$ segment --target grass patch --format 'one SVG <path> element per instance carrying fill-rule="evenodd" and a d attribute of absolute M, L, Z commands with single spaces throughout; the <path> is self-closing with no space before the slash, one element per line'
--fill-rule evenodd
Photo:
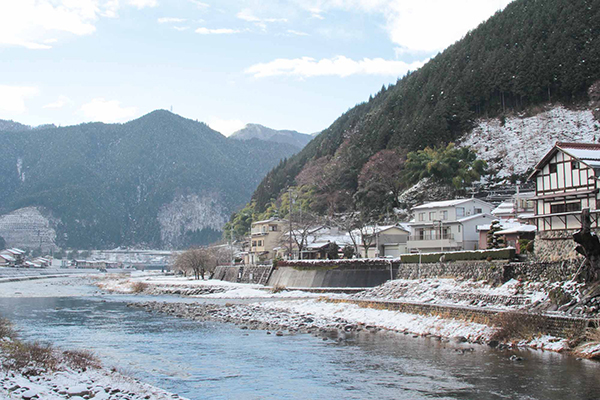
<path fill-rule="evenodd" d="M 275 294 L 278 293 L 288 290 L 287 289 L 284 285 L 275 285 L 275 286 L 271 288 L 271 292 Z"/>

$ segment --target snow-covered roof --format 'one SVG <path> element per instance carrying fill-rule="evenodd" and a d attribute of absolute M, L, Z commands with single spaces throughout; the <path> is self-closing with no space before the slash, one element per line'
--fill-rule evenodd
<path fill-rule="evenodd" d="M 493 218 L 493 216 L 489 214 L 485 214 L 484 213 L 480 214 L 477 214 L 465 217 L 457 220 L 457 222 L 463 223 L 474 219 L 483 218 Z"/>
<path fill-rule="evenodd" d="M 600 167 L 600 144 L 594 143 L 580 143 L 556 142 L 554 146 L 536 165 L 533 172 L 529 177 L 531 180 L 554 155 L 559 150 L 583 162 L 592 168 L 596 168 Z"/>
<path fill-rule="evenodd" d="M 492 212 L 493 215 L 511 214 L 515 212 L 514 208 L 514 204 L 511 199 L 503 202 L 495 208 Z"/>
<path fill-rule="evenodd" d="M 421 205 L 413 208 L 413 210 L 418 210 L 435 208 L 452 207 L 456 206 L 473 201 L 486 205 L 490 207 L 494 207 L 492 205 L 482 200 L 475 198 L 462 198 L 464 199 L 459 199 L 440 201 L 432 202 Z"/>
<path fill-rule="evenodd" d="M 13 262 L 16 261 L 13 257 L 7 254 L 0 254 L 0 257 L 6 260 L 7 261 Z"/>
<path fill-rule="evenodd" d="M 454 199 L 456 200 L 451 200 L 439 201 L 427 203 L 424 204 L 413 208 L 413 210 L 425 209 L 432 208 L 449 207 L 459 205 L 470 201 L 474 199 Z"/>
<path fill-rule="evenodd" d="M 266 223 L 275 222 L 285 222 L 284 220 L 274 217 L 264 220 L 253 222 L 252 225 L 262 224 Z"/>
<path fill-rule="evenodd" d="M 533 225 L 518 225 L 520 226 L 513 227 L 499 231 L 494 234 L 499 235 L 501 235 L 519 233 L 526 233 L 535 232 L 537 231 L 537 227 Z"/>

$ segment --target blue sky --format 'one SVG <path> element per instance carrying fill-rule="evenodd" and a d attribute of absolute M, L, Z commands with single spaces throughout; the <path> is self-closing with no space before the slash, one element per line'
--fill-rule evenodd
<path fill-rule="evenodd" d="M 219 0 L 0 0 L 0 119 L 10 119 L 32 125 L 55 123 L 63 126 L 92 121 L 125 122 L 159 108 L 170 109 L 185 117 L 200 120 L 226 135 L 248 123 L 258 123 L 277 129 L 293 129 L 308 133 L 323 130 L 345 111 L 423 63 L 508 4 L 511 0 Z"/>

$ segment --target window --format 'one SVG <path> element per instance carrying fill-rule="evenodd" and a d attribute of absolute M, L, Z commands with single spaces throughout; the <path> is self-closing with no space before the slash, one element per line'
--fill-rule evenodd
<path fill-rule="evenodd" d="M 442 211 L 441 212 L 441 219 L 443 220 L 447 220 L 448 218 L 448 211 L 446 210 Z"/>
<path fill-rule="evenodd" d="M 555 163 L 550 163 L 549 166 L 550 173 L 556 173 L 557 171 L 557 164 Z"/>
<path fill-rule="evenodd" d="M 419 221 L 424 221 L 425 217 L 425 213 L 419 213 Z"/>
<path fill-rule="evenodd" d="M 557 213 L 572 212 L 581 211 L 581 203 L 579 202 L 572 202 L 574 203 L 558 204 L 552 204 L 551 207 L 551 213 L 553 214 Z"/>
<path fill-rule="evenodd" d="M 424 240 L 425 236 L 424 230 L 423 229 L 419 229 L 421 230 L 418 230 L 418 234 L 419 240 Z"/>
<path fill-rule="evenodd" d="M 260 241 L 259 239 L 258 244 L 259 247 L 263 245 L 263 243 L 261 239 Z"/>
<path fill-rule="evenodd" d="M 475 214 L 480 214 L 482 213 L 482 209 L 480 208 L 475 208 Z"/>
<path fill-rule="evenodd" d="M 429 220 L 433 221 L 435 219 L 436 213 L 434 212 L 429 212 Z"/>
<path fill-rule="evenodd" d="M 277 225 L 270 225 L 269 227 L 269 231 L 274 232 L 278 231 L 277 230 Z"/>
<path fill-rule="evenodd" d="M 459 217 L 463 217 L 465 213 L 465 211 L 464 207 L 457 207 L 456 210 L 456 216 Z"/>
<path fill-rule="evenodd" d="M 579 161 L 577 161 L 573 160 L 572 162 L 571 160 L 571 168 L 574 169 L 580 169 L 580 165 Z"/>
<path fill-rule="evenodd" d="M 256 241 L 252 241 L 252 247 L 256 247 L 257 243 Z"/>

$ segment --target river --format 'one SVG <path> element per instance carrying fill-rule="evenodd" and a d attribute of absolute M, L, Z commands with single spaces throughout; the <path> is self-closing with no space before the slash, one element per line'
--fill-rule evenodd
<path fill-rule="evenodd" d="M 87 281 L 73 277 L 25 282 L 0 283 L 0 315 L 12 320 L 23 338 L 51 342 L 60 347 L 91 349 L 109 366 L 114 366 L 147 382 L 192 399 L 524 399 L 597 399 L 600 392 L 600 363 L 576 359 L 571 356 L 539 351 L 499 351 L 484 346 L 454 345 L 429 339 L 395 334 L 366 334 L 342 343 L 301 334 L 278 337 L 262 331 L 249 331 L 227 324 L 186 320 L 160 314 L 154 314 L 126 305 L 132 301 L 143 301 L 151 298 L 143 296 L 103 295 Z M 512 354 L 525 358 L 522 362 L 509 361 Z M 166 301 L 181 300 L 177 298 L 162 298 Z M 462 353 L 458 348 L 475 350 Z"/>

